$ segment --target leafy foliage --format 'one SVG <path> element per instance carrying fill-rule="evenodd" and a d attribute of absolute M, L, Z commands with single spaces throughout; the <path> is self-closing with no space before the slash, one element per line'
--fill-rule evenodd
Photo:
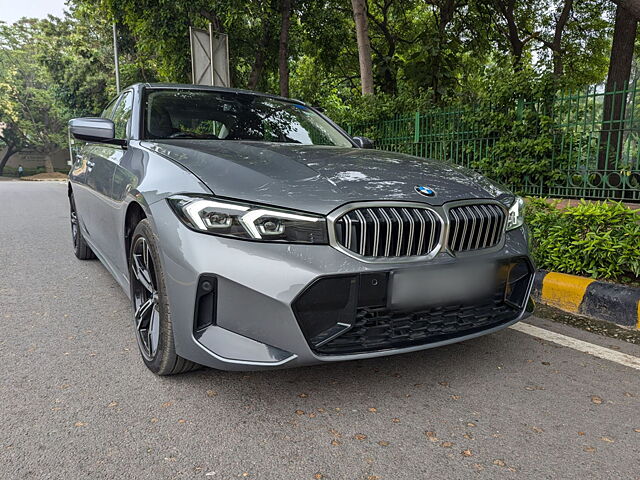
<path fill-rule="evenodd" d="M 540 268 L 565 273 L 590 276 L 599 278 L 622 281 L 637 280 L 640 274 L 640 210 L 633 210 L 621 203 L 607 202 L 582 202 L 576 206 L 559 209 L 557 203 L 550 203 L 543 199 L 532 198 L 527 201 L 526 220 L 531 232 L 534 258 Z"/>
<path fill-rule="evenodd" d="M 23 20 L 10 27 L 0 24 L 0 122 L 6 124 L 13 138 L 18 139 L 20 148 L 28 146 L 44 153 L 48 161 L 47 169 L 52 171 L 53 167 L 48 156 L 66 143 L 65 123 L 69 115 L 66 105 L 56 100 L 55 90 L 51 88 L 52 81 L 47 71 L 37 60 L 37 49 L 35 43 L 39 26 L 37 21 Z"/>
<path fill-rule="evenodd" d="M 352 7 L 350 0 L 293 0 L 288 50 L 291 96 L 323 108 L 342 125 L 355 125 L 444 107 L 463 110 L 462 122 L 480 127 L 486 137 L 498 139 L 490 157 L 481 152 L 466 152 L 472 166 L 517 187 L 525 174 L 544 183 L 558 174 L 548 168 L 551 154 L 562 168 L 562 158 L 551 142 L 555 129 L 545 102 L 563 88 L 575 89 L 604 80 L 611 38 L 613 7 L 609 0 L 545 0 L 535 3 L 517 0 L 366 0 L 376 95 L 360 97 L 358 56 Z M 117 23 L 122 86 L 141 81 L 190 82 L 189 26 L 204 28 L 211 22 L 214 30 L 229 34 L 231 84 L 235 87 L 278 93 L 278 61 L 281 0 L 68 0 L 68 14 L 63 19 L 25 20 L 13 26 L 2 25 L 4 39 L 1 75 L 5 94 L 2 117 L 7 139 L 10 132 L 17 148 L 62 141 L 65 120 L 71 116 L 96 115 L 115 94 L 111 24 Z M 23 92 L 24 80 L 15 68 L 22 63 L 35 81 L 28 99 L 50 105 L 46 112 L 40 108 L 29 129 L 23 118 L 26 111 L 16 103 L 15 92 Z M 41 136 L 44 117 L 51 126 L 62 130 L 48 139 Z M 537 105 L 518 116 L 518 101 Z M 561 22 L 561 13 L 566 6 L 571 7 L 565 24 Z M 471 109 L 467 105 L 491 105 L 491 109 Z M 409 132 L 413 121 L 409 117 L 402 128 Z"/>

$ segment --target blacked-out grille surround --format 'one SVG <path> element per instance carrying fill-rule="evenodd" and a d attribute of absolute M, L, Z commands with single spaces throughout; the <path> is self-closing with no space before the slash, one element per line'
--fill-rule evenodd
<path fill-rule="evenodd" d="M 377 206 L 359 208 L 346 212 L 335 221 L 336 240 L 341 246 L 362 257 L 380 257 L 385 258 L 423 256 L 428 255 L 436 249 L 440 241 L 443 226 L 440 217 L 434 212 L 426 208 L 393 206 L 385 207 Z"/>
<path fill-rule="evenodd" d="M 449 227 L 448 248 L 455 253 L 473 251 L 495 247 L 502 241 L 505 229 L 506 215 L 503 208 L 495 204 L 471 204 L 458 206 L 450 208 L 448 212 Z"/>

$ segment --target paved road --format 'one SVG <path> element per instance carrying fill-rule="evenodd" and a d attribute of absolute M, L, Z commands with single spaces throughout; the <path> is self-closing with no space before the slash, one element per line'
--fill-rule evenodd
<path fill-rule="evenodd" d="M 71 252 L 64 183 L 3 182 L 0 186 L 0 365 L 0 479 L 166 479 L 179 478 L 320 479 L 527 478 L 640 478 L 640 371 L 551 343 L 511 329 L 465 343 L 414 354 L 335 365 L 256 373 L 234 373 L 205 370 L 170 378 L 158 378 L 148 372 L 139 359 L 126 297 L 99 262 L 78 262 Z M 535 318 L 535 325 L 639 357 L 640 347 Z"/>

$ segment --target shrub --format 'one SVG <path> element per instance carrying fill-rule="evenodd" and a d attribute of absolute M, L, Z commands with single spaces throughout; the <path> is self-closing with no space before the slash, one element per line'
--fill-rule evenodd
<path fill-rule="evenodd" d="M 636 282 L 640 276 L 640 210 L 634 210 L 621 203 L 611 202 L 587 202 L 583 200 L 576 206 L 558 209 L 557 201 L 550 203 L 543 199 L 530 198 L 527 202 L 526 217 L 532 236 L 533 255 L 539 268 L 565 273 L 582 275 L 625 282 Z"/>

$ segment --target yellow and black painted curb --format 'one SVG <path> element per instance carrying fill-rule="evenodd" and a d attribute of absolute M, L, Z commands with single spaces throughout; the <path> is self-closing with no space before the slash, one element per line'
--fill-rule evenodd
<path fill-rule="evenodd" d="M 566 311 L 625 326 L 640 329 L 640 288 L 598 281 L 591 278 L 553 272 L 537 271 L 535 278 L 532 294 L 537 301 Z"/>

